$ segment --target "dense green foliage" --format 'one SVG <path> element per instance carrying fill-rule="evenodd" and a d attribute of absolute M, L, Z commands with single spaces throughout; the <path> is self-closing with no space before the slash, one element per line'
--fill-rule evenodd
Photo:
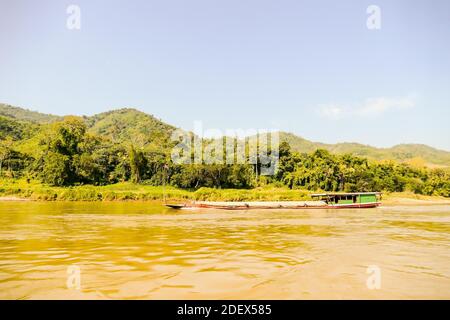
<path fill-rule="evenodd" d="M 123 143 L 131 143 L 139 147 L 151 145 L 155 151 L 167 147 L 168 138 L 174 127 L 163 122 L 148 114 L 128 108 L 101 113 L 90 117 L 83 117 L 89 133 L 106 138 L 114 142 Z M 357 143 L 346 143 L 328 144 L 310 141 L 290 133 L 280 132 L 280 141 L 284 141 L 289 143 L 293 151 L 301 153 L 311 153 L 318 149 L 325 149 L 334 154 L 350 154 L 374 160 L 394 160 L 400 162 L 418 162 L 431 167 L 439 166 L 450 167 L 450 152 L 436 149 L 422 144 L 403 144 L 388 148 L 378 148 Z M 31 124 L 46 124 L 62 120 L 63 117 L 36 112 L 0 103 L 0 115 L 21 122 L 27 126 Z"/>
<path fill-rule="evenodd" d="M 297 136 L 289 133 L 280 132 L 280 141 L 288 142 L 294 151 L 302 153 L 311 153 L 318 149 L 324 149 L 329 151 L 334 154 L 350 154 L 374 160 L 394 160 L 400 162 L 407 162 L 419 160 L 424 164 L 443 166 L 450 166 L 450 152 L 440 150 L 421 144 L 403 144 L 388 148 L 377 148 L 367 145 L 356 143 L 346 143 L 328 144 L 312 142 Z"/>
<path fill-rule="evenodd" d="M 293 146 L 296 141 L 288 141 L 282 136 L 279 153 L 280 157 L 278 170 L 274 176 L 260 176 L 261 165 L 243 164 L 213 164 L 177 165 L 171 162 L 170 152 L 175 143 L 169 139 L 175 128 L 141 112 L 131 109 L 123 109 L 89 117 L 48 118 L 36 116 L 38 120 L 25 121 L 11 115 L 10 109 L 5 116 L 0 116 L 0 177 L 23 178 L 29 181 L 38 180 L 51 186 L 71 186 L 90 185 L 105 186 L 128 181 L 148 186 L 170 186 L 197 191 L 203 187 L 220 188 L 249 189 L 266 185 L 296 189 L 332 191 L 385 191 L 394 192 L 411 191 L 418 194 L 450 196 L 450 176 L 447 168 L 430 169 L 420 165 L 412 165 L 389 160 L 376 161 L 350 153 L 332 153 L 324 148 L 314 148 L 314 143 L 302 141 L 304 148 L 312 148 L 306 152 L 299 152 Z M 20 110 L 13 109 L 16 115 L 22 115 Z"/>
<path fill-rule="evenodd" d="M 415 168 L 406 164 L 391 161 L 371 162 L 366 159 L 348 154 L 340 155 L 334 155 L 326 150 L 319 149 L 310 154 L 291 153 L 288 143 L 282 143 L 280 147 L 280 168 L 275 178 L 292 188 L 299 187 L 315 190 L 356 192 L 371 191 L 384 191 L 393 192 L 412 191 L 420 194 L 450 196 L 450 175 L 448 170 L 438 169 Z"/>
<path fill-rule="evenodd" d="M 122 143 L 130 143 L 134 146 L 157 150 L 168 148 L 171 133 L 175 128 L 159 120 L 152 116 L 134 109 L 124 108 L 99 114 L 86 118 L 86 125 L 89 132 L 95 135 L 105 137 L 113 142 Z"/>

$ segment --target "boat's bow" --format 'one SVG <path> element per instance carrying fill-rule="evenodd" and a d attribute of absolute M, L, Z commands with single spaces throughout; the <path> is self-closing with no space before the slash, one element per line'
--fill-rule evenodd
<path fill-rule="evenodd" d="M 187 206 L 184 204 L 165 204 L 165 206 L 170 208 L 173 209 L 181 209 Z"/>

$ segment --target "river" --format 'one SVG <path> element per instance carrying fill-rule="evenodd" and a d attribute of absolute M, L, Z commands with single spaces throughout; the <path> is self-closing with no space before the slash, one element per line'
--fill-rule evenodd
<path fill-rule="evenodd" d="M 214 210 L 170 210 L 156 204 L 140 202 L 90 202 L 0 202 L 0 299 L 269 299 L 450 299 L 450 206 L 442 205 L 381 207 L 376 209 L 220 211 Z"/>

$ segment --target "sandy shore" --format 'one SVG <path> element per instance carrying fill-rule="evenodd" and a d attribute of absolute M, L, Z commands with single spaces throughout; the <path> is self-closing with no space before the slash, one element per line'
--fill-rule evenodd
<path fill-rule="evenodd" d="M 382 200 L 382 205 L 387 206 L 405 206 L 412 205 L 410 206 L 419 205 L 450 205 L 450 199 L 422 199 L 402 198 L 392 198 L 390 199 Z"/>
<path fill-rule="evenodd" d="M 12 196 L 2 196 L 4 197 L 0 197 L 0 201 L 31 201 L 31 199 L 23 198 Z"/>

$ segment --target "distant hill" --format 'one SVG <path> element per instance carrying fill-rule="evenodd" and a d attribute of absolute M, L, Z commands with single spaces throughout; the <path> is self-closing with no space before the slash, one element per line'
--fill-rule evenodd
<path fill-rule="evenodd" d="M 54 115 L 46 114 L 17 107 L 5 104 L 0 103 L 0 116 L 2 116 L 19 120 L 42 124 L 54 122 L 62 119 L 62 117 Z"/>
<path fill-rule="evenodd" d="M 104 137 L 118 143 L 128 143 L 151 150 L 162 150 L 171 146 L 170 137 L 175 127 L 163 122 L 152 115 L 130 108 L 123 108 L 102 113 L 92 116 L 83 116 L 90 133 Z M 357 143 L 346 143 L 328 144 L 310 141 L 291 133 L 280 132 L 280 141 L 287 141 L 294 151 L 309 153 L 321 148 L 337 154 L 350 153 L 354 155 L 377 160 L 394 160 L 404 162 L 422 163 L 429 166 L 443 166 L 450 167 L 450 152 L 437 149 L 421 144 L 403 144 L 394 146 L 390 148 L 378 148 Z M 46 124 L 63 119 L 63 117 L 36 112 L 0 103 L 0 139 L 4 139 L 8 136 L 16 140 L 25 138 Z"/>
<path fill-rule="evenodd" d="M 0 116 L 0 140 L 9 139 L 13 140 L 11 141 L 16 141 L 29 138 L 32 134 L 38 130 L 38 126 L 34 124 L 29 122 L 19 121 L 8 117 Z"/>
<path fill-rule="evenodd" d="M 98 135 L 106 137 L 115 142 L 129 142 L 139 146 L 146 146 L 150 144 L 157 148 L 159 144 L 167 144 L 170 140 L 170 135 L 176 128 L 157 119 L 153 116 L 129 107 L 98 114 L 90 117 L 85 117 L 89 132 Z"/>
<path fill-rule="evenodd" d="M 92 116 L 83 116 L 90 133 L 105 137 L 115 142 L 124 143 L 128 142 L 140 147 L 146 146 L 157 149 L 159 145 L 164 145 L 169 144 L 170 136 L 175 127 L 165 123 L 157 119 L 153 116 L 137 110 L 129 108 L 123 108 L 102 113 Z M 62 120 L 64 117 L 41 113 L 5 104 L 0 104 L 0 116 L 2 119 L 0 122 L 0 137 L 8 135 L 19 137 L 21 129 L 26 123 L 31 124 L 39 124 L 43 125 Z"/>
<path fill-rule="evenodd" d="M 292 150 L 303 153 L 310 153 L 320 148 L 326 148 L 327 146 L 326 144 L 314 142 L 308 140 L 296 135 L 292 134 L 293 133 L 280 132 L 280 142 L 286 142 L 290 145 Z"/>
<path fill-rule="evenodd" d="M 429 146 L 421 144 L 402 144 L 394 146 L 390 148 L 377 148 L 372 146 L 355 143 L 347 143 L 327 144 L 310 141 L 290 133 L 280 132 L 280 141 L 284 141 L 288 142 L 293 150 L 299 152 L 304 152 L 309 153 L 319 148 L 328 150 L 333 153 L 340 154 L 349 153 L 357 156 L 366 157 L 370 159 L 381 160 L 393 160 L 402 162 L 415 161 L 422 159 L 425 165 L 432 166 L 445 166 L 450 167 L 450 152 L 433 148 Z"/>

